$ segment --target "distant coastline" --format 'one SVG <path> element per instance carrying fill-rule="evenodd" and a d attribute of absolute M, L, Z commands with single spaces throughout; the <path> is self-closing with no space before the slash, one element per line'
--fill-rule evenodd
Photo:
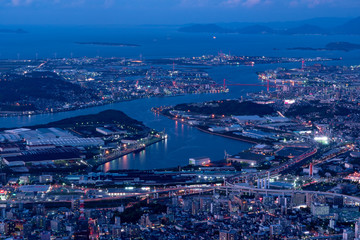
<path fill-rule="evenodd" d="M 138 47 L 142 45 L 134 44 L 121 43 L 105 42 L 75 42 L 76 44 L 85 45 L 90 45 L 107 46 L 124 47 Z"/>
<path fill-rule="evenodd" d="M 332 26 L 321 24 L 322 21 L 320 19 L 309 21 L 298 21 L 296 25 L 287 24 L 289 25 L 284 24 L 281 26 L 275 26 L 271 24 L 267 23 L 257 23 L 250 25 L 245 23 L 241 24 L 228 24 L 224 23 L 220 24 L 192 24 L 184 25 L 178 28 L 178 32 L 193 33 L 202 33 L 219 34 L 217 33 L 226 34 L 228 33 L 233 34 L 235 33 L 240 34 L 266 34 L 289 35 L 356 35 L 360 35 L 360 16 L 359 17 L 342 22 L 343 21 L 337 22 L 332 24 Z"/>
<path fill-rule="evenodd" d="M 349 51 L 356 50 L 360 49 L 360 44 L 356 44 L 347 42 L 330 42 L 332 43 L 328 43 L 325 47 L 321 48 L 305 47 L 299 47 L 287 48 L 287 50 L 296 50 L 315 51 L 343 51 L 347 52 Z"/>

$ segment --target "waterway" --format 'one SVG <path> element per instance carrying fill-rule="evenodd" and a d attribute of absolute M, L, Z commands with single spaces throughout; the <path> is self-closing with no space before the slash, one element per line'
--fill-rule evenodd
<path fill-rule="evenodd" d="M 121 158 L 105 164 L 102 168 L 106 171 L 113 169 L 145 169 L 171 167 L 181 165 L 186 165 L 190 157 L 208 156 L 213 160 L 219 160 L 223 158 L 225 150 L 229 153 L 237 153 L 252 146 L 250 144 L 234 140 L 219 137 L 201 132 L 196 129 L 151 112 L 151 107 L 170 105 L 187 102 L 198 102 L 210 100 L 233 98 L 239 97 L 249 91 L 265 90 L 261 87 L 249 87 L 232 87 L 230 93 L 226 94 L 203 94 L 144 99 L 140 99 L 132 101 L 116 103 L 97 107 L 67 112 L 29 116 L 24 116 L 4 118 L 0 118 L 0 127 L 15 127 L 26 126 L 50 122 L 73 116 L 95 113 L 108 109 L 115 109 L 123 111 L 131 117 L 141 121 L 146 125 L 160 131 L 165 130 L 168 135 L 168 140 L 154 144 L 137 154 L 131 154 Z M 244 83 L 249 83 L 249 79 L 253 82 L 258 82 L 257 76 L 252 67 L 243 66 L 229 71 L 225 69 L 230 67 L 218 67 L 213 69 L 209 72 L 214 72 L 214 77 L 225 77 L 220 72 L 229 72 L 233 73 L 226 76 L 230 81 Z M 258 68 L 265 68 L 264 65 Z M 219 83 L 223 80 L 218 79 Z"/>
<path fill-rule="evenodd" d="M 67 27 L 28 27 L 29 34 L 17 35 L 3 34 L 0 39 L 0 58 L 42 58 L 75 56 L 132 57 L 154 58 L 161 57 L 198 56 L 205 54 L 216 54 L 221 51 L 239 55 L 313 57 L 343 57 L 341 62 L 329 62 L 325 64 L 360 64 L 360 58 L 359 51 L 348 52 L 330 51 L 317 52 L 313 51 L 290 51 L 285 49 L 289 47 L 322 47 L 327 43 L 333 41 L 347 41 L 360 44 L 360 36 L 280 36 L 266 35 L 252 36 L 228 34 L 217 35 L 216 41 L 211 34 L 190 34 L 180 33 L 173 29 L 165 28 L 128 28 L 124 29 L 84 27 L 80 29 Z M 108 109 L 115 109 L 123 111 L 131 117 L 144 122 L 148 126 L 160 131 L 165 130 L 168 135 L 168 139 L 148 147 L 143 151 L 137 154 L 131 154 L 121 158 L 105 164 L 102 168 L 105 172 L 112 169 L 147 169 L 171 167 L 187 164 L 190 157 L 207 156 L 214 160 L 222 159 L 225 151 L 231 154 L 239 152 L 250 147 L 250 144 L 201 132 L 193 128 L 152 113 L 150 109 L 154 107 L 184 103 L 233 98 L 238 98 L 251 91 L 265 91 L 264 87 L 244 86 L 231 86 L 229 94 L 207 94 L 191 95 L 163 98 L 140 99 L 128 102 L 123 102 L 68 112 L 30 116 L 0 118 L 0 127 L 19 127 L 40 124 L 80 115 L 95 113 Z M 224 66 L 207 69 L 211 77 L 220 84 L 224 78 L 233 83 L 258 83 L 256 72 L 281 66 L 290 67 L 300 67 L 300 62 L 291 64 L 244 66 L 233 67 Z M 78 41 L 120 42 L 140 44 L 141 47 L 125 48 L 117 47 L 78 45 L 73 43 Z"/>

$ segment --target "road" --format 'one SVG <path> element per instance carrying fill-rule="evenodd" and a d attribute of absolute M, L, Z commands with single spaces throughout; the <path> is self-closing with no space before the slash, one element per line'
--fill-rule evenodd
<path fill-rule="evenodd" d="M 287 196 L 298 193 L 301 194 L 306 194 L 319 195 L 331 197 L 343 197 L 345 201 L 349 201 L 354 202 L 360 204 L 360 197 L 357 197 L 348 195 L 329 192 L 312 191 L 302 190 L 295 190 L 273 189 L 265 189 L 249 187 L 237 185 L 229 183 L 226 183 L 226 185 L 217 187 L 216 188 L 220 190 L 229 191 L 235 191 L 251 193 L 255 193 L 267 195 L 287 195 Z"/>
<path fill-rule="evenodd" d="M 234 175 L 228 178 L 227 177 L 227 181 L 231 183 L 236 182 L 242 181 L 251 177 L 257 176 L 255 177 L 260 178 L 261 178 L 269 176 L 273 176 L 278 174 L 296 164 L 312 156 L 318 152 L 317 148 L 313 148 L 301 155 L 291 159 L 285 163 L 281 164 L 266 171 L 264 171 L 257 173 L 251 173 L 245 174 L 239 173 L 241 174 Z"/>
<path fill-rule="evenodd" d="M 155 199 L 159 198 L 163 198 L 175 196 L 182 196 L 205 193 L 206 192 L 225 191 L 226 193 L 233 192 L 238 192 L 256 194 L 266 195 L 287 196 L 291 196 L 294 194 L 309 194 L 318 196 L 320 195 L 334 198 L 335 197 L 344 197 L 344 203 L 355 203 L 360 204 L 360 197 L 352 196 L 341 194 L 329 192 L 298 190 L 270 189 L 264 189 L 244 186 L 233 184 L 226 182 L 226 185 L 222 186 L 184 186 L 171 188 L 167 188 L 159 190 L 154 191 L 150 191 L 139 193 L 135 193 L 127 195 L 118 196 L 101 198 L 89 199 L 84 199 L 85 203 L 113 201 L 121 200 L 132 197 L 141 197 Z M 25 204 L 29 204 L 34 203 L 39 204 L 48 202 L 49 201 L 39 200 L 32 201 L 30 200 L 23 201 L 17 200 L 12 200 L 7 203 L 16 204 L 21 203 Z M 54 202 L 65 203 L 70 203 L 72 200 L 67 200 L 61 199 Z M 0 204 L 5 203 L 8 201 L 1 201 Z"/>

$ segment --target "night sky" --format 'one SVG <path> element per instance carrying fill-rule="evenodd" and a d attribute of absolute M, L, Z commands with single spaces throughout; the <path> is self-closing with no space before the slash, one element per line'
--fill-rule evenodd
<path fill-rule="evenodd" d="M 345 17 L 350 18 L 360 16 L 360 0 L 0 0 L 0 25 L 13 24 L 122 24 L 173 24 L 196 23 L 223 22 L 259 22 L 278 21 L 299 20 L 318 17 Z"/>

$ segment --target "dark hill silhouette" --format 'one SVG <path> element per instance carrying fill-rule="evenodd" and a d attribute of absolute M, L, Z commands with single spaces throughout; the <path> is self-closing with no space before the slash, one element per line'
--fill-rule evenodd
<path fill-rule="evenodd" d="M 313 25 L 309 24 L 305 24 L 298 27 L 288 29 L 282 32 L 285 34 L 293 35 L 298 34 L 328 34 L 329 32 L 329 31 L 320 27 Z"/>
<path fill-rule="evenodd" d="M 358 17 L 356 18 L 351 20 L 335 28 L 333 31 L 336 34 L 348 34 L 359 35 L 360 33 L 360 17 Z"/>

